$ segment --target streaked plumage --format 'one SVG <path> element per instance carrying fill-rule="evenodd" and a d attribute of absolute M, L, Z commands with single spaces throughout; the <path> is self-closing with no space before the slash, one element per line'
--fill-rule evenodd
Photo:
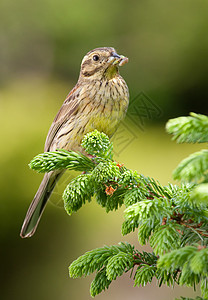
<path fill-rule="evenodd" d="M 118 73 L 118 68 L 129 60 L 123 56 L 119 56 L 116 52 L 114 48 L 108 47 L 94 49 L 86 54 L 82 61 L 78 82 L 68 95 L 61 108 L 55 118 L 49 130 L 46 140 L 44 151 L 54 151 L 58 149 L 62 149 L 78 151 L 83 151 L 80 145 L 82 139 L 85 134 L 96 129 L 107 134 L 110 138 L 114 134 L 120 122 L 124 117 L 128 106 L 129 98 L 128 88 L 124 80 Z M 21 231 L 21 237 L 29 237 L 33 235 L 35 231 L 47 201 L 57 181 L 63 173 L 57 171 L 45 174 L 44 178 L 27 212 Z"/>

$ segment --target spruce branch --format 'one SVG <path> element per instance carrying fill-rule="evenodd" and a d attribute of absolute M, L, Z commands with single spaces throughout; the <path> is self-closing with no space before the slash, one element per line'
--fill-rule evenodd
<path fill-rule="evenodd" d="M 180 249 L 177 249 L 160 257 L 157 264 L 158 268 L 163 269 L 169 272 L 173 272 L 175 270 L 181 270 L 181 275 L 179 279 L 179 284 L 182 285 L 186 284 L 188 286 L 194 286 L 200 282 L 200 279 L 203 287 L 201 290 L 203 295 L 201 296 L 206 297 L 208 290 L 205 281 L 208 275 L 208 267 L 207 263 L 208 253 L 208 249 L 204 246 L 197 245 L 195 246 L 187 246 Z"/>
<path fill-rule="evenodd" d="M 204 299 L 208 299 L 208 276 L 206 276 L 208 275 L 204 276 L 204 278 L 202 278 L 200 287 L 201 289 L 201 293 L 204 298 Z"/>
<path fill-rule="evenodd" d="M 90 158 L 80 153 L 77 153 L 73 151 L 67 152 L 69 151 L 63 150 L 57 150 L 59 151 L 49 152 L 45 152 L 34 157 L 29 164 L 30 168 L 37 171 L 37 172 L 42 173 L 53 171 L 59 169 L 59 170 L 66 169 L 80 171 L 89 171 L 93 169 L 95 165 Z"/>
<path fill-rule="evenodd" d="M 151 246 L 154 250 L 155 254 L 160 255 L 161 255 L 177 248 L 180 247 L 180 236 L 179 232 L 181 228 L 182 227 L 177 225 L 179 224 L 174 223 L 170 223 L 167 225 L 161 225 L 156 228 L 150 239 L 150 244 Z"/>
<path fill-rule="evenodd" d="M 92 173 L 93 180 L 98 183 L 103 183 L 105 184 L 109 182 L 116 183 L 120 175 L 119 167 L 116 164 L 116 162 L 108 161 L 104 161 L 106 162 L 100 162 L 94 169 Z"/>
<path fill-rule="evenodd" d="M 112 159 L 112 156 L 113 146 L 109 139 L 107 135 L 102 132 L 100 132 L 96 130 L 94 130 L 93 133 L 89 133 L 85 135 L 82 141 L 82 146 L 88 154 L 99 157 L 108 159 Z"/>
<path fill-rule="evenodd" d="M 208 150 L 205 149 L 198 152 L 196 152 L 192 154 L 188 157 L 181 161 L 181 162 L 174 171 L 173 174 L 173 178 L 178 180 L 191 182 L 192 181 L 197 182 L 207 177 L 208 171 Z"/>
<path fill-rule="evenodd" d="M 166 199 L 162 199 L 154 197 L 156 198 L 153 199 L 143 200 L 132 205 L 127 208 L 124 213 L 125 219 L 130 221 L 137 219 L 138 223 L 141 224 L 146 221 L 149 220 L 149 225 L 152 226 L 159 224 L 157 223 L 162 223 L 162 221 L 165 215 L 168 219 L 170 217 L 171 213 L 170 205 Z"/>
<path fill-rule="evenodd" d="M 173 139 L 178 141 L 176 142 L 181 143 L 204 143 L 208 142 L 208 117 L 204 115 L 194 113 L 190 113 L 190 116 L 186 117 L 181 117 L 169 120 L 166 125 L 166 128 L 167 132 L 173 135 Z"/>
<path fill-rule="evenodd" d="M 134 281 L 135 281 L 134 286 L 145 286 L 148 284 L 146 283 L 151 283 L 154 276 L 155 276 L 156 270 L 157 269 L 156 266 L 151 266 L 144 264 L 145 265 L 140 265 L 137 270 L 135 274 Z"/>
<path fill-rule="evenodd" d="M 195 203 L 200 204 L 200 203 L 205 205 L 208 206 L 208 183 L 204 183 L 199 185 L 194 188 L 191 194 L 191 199 L 189 199 Z"/>
<path fill-rule="evenodd" d="M 94 189 L 93 182 L 91 176 L 91 174 L 81 174 L 72 180 L 67 186 L 63 194 L 64 205 L 65 209 L 69 215 L 81 208 L 82 205 L 87 201 L 91 202 L 91 197 L 92 197 L 94 193 Z"/>
<path fill-rule="evenodd" d="M 107 278 L 106 273 L 106 269 L 104 266 L 104 268 L 97 272 L 95 277 L 93 281 L 91 282 L 90 291 L 91 296 L 94 297 L 106 289 L 108 289 L 109 286 L 112 281 Z"/>
<path fill-rule="evenodd" d="M 120 276 L 126 271 L 130 270 L 133 266 L 133 259 L 132 254 L 128 253 L 125 253 L 120 251 L 119 253 L 111 257 L 108 261 L 108 263 L 106 269 L 106 275 L 109 281 L 110 280 L 114 280 L 119 276 Z"/>
<path fill-rule="evenodd" d="M 112 281 L 126 272 L 133 278 L 135 286 L 144 286 L 155 277 L 159 285 L 165 284 L 171 286 L 177 284 L 195 287 L 196 284 L 200 283 L 202 298 L 198 297 L 194 300 L 208 299 L 208 269 L 207 265 L 208 257 L 208 215 L 207 211 L 208 205 L 208 150 L 202 150 L 193 154 L 182 161 L 174 172 L 174 178 L 182 181 L 181 186 L 169 184 L 163 187 L 157 180 L 145 176 L 127 168 L 113 159 L 113 146 L 106 135 L 95 130 L 85 136 L 82 142 L 82 146 L 85 151 L 86 155 L 70 151 L 60 150 L 40 154 L 31 161 L 30 167 L 39 172 L 48 172 L 59 169 L 66 169 L 82 171 L 83 173 L 79 175 L 70 182 L 63 193 L 64 206 L 68 214 L 75 212 L 94 196 L 98 204 L 105 208 L 107 212 L 117 209 L 124 204 L 126 208 L 124 212 L 124 221 L 122 225 L 122 234 L 125 235 L 138 229 L 138 241 L 142 246 L 149 242 L 154 252 L 139 252 L 134 246 L 127 243 L 119 243 L 119 245 L 107 246 L 89 251 L 75 260 L 69 267 L 69 275 L 74 278 L 85 276 L 95 272 L 95 277 L 91 284 L 90 291 L 92 297 L 107 289 Z M 184 117 L 170 120 L 167 125 L 167 130 L 180 142 L 208 142 L 208 117 L 191 113 L 190 117 Z"/>
<path fill-rule="evenodd" d="M 125 272 L 129 270 L 133 267 L 134 259 L 133 260 L 134 247 L 127 243 L 119 243 L 119 245 L 111 246 L 106 246 L 102 248 L 98 248 L 91 251 L 87 252 L 72 263 L 69 267 L 69 271 L 70 277 L 75 278 L 88 275 L 96 271 L 96 276 L 91 285 L 90 292 L 93 297 L 98 294 L 103 290 L 104 290 L 108 287 L 112 280 L 114 280 Z"/>

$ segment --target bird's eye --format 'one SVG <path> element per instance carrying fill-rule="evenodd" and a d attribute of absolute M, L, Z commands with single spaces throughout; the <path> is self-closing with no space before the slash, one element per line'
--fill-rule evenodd
<path fill-rule="evenodd" d="M 99 56 L 98 55 L 94 55 L 93 58 L 94 61 L 98 61 L 99 60 Z"/>

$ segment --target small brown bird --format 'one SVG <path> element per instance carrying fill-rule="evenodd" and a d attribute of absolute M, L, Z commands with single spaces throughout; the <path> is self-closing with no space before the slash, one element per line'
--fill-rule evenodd
<path fill-rule="evenodd" d="M 118 68 L 128 62 L 128 58 L 117 54 L 114 48 L 110 47 L 97 48 L 87 53 L 82 60 L 80 73 L 78 81 L 67 97 L 55 118 L 50 128 L 46 139 L 44 151 L 55 151 L 58 149 L 63 149 L 83 152 L 81 141 L 85 134 L 96 129 L 107 134 L 110 138 L 114 134 L 120 122 L 124 117 L 128 108 L 129 98 L 129 93 L 127 85 L 123 78 L 119 75 Z M 46 204 L 55 186 L 57 181 L 63 173 L 63 171 L 54 171 L 45 174 L 38 190 L 28 210 L 24 221 L 22 227 L 20 235 L 23 238 L 30 237 L 34 234 Z"/>

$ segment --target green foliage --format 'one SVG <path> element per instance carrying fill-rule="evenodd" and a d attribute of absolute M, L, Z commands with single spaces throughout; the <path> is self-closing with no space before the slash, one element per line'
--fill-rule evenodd
<path fill-rule="evenodd" d="M 96 130 L 94 130 L 93 135 L 90 133 L 86 134 L 82 141 L 82 146 L 88 154 L 95 156 L 106 158 L 112 158 L 112 150 L 113 148 L 112 143 L 110 143 L 108 136 L 105 134 Z"/>
<path fill-rule="evenodd" d="M 178 269 L 182 270 L 184 266 L 186 266 L 188 262 L 190 266 L 190 262 L 193 257 L 194 257 L 198 250 L 197 251 L 197 247 L 193 246 L 187 246 L 180 249 L 177 249 L 165 254 L 162 256 L 160 258 L 158 262 L 158 267 L 162 269 L 164 269 L 171 272 L 177 269 Z"/>
<path fill-rule="evenodd" d="M 70 265 L 69 270 L 70 277 L 76 278 L 84 275 L 88 275 L 96 271 L 96 276 L 91 285 L 90 292 L 93 297 L 98 294 L 103 290 L 104 290 L 108 287 L 112 280 L 114 280 L 125 272 L 129 270 L 133 267 L 133 259 L 134 247 L 127 243 L 121 243 L 117 246 L 106 246 L 102 248 L 98 248 L 91 251 L 87 252 L 76 260 Z"/>
<path fill-rule="evenodd" d="M 47 172 L 57 169 L 65 168 L 84 171 L 70 182 L 63 193 L 63 197 L 65 208 L 68 214 L 75 212 L 87 201 L 91 201 L 93 195 L 98 204 L 105 208 L 107 212 L 118 209 L 123 203 L 126 208 L 124 212 L 124 221 L 122 225 L 122 234 L 125 235 L 138 229 L 138 240 L 141 245 L 149 243 L 153 250 L 153 253 L 137 251 L 134 246 L 127 243 L 95 249 L 85 253 L 72 263 L 69 268 L 69 275 L 74 278 L 88 275 L 95 272 L 95 277 L 91 284 L 90 291 L 92 297 L 107 289 L 112 281 L 129 270 L 135 286 L 144 286 L 155 278 L 160 286 L 164 284 L 171 286 L 176 284 L 194 287 L 200 283 L 201 293 L 204 299 L 208 299 L 208 209 L 208 149 L 193 154 L 181 162 L 174 172 L 174 177 L 182 181 L 180 186 L 170 184 L 163 187 L 159 182 L 129 169 L 117 163 L 113 159 L 112 145 L 105 134 L 94 131 L 86 135 L 83 140 L 82 145 L 89 156 L 72 152 L 62 151 L 40 154 L 31 161 L 30 166 L 39 172 Z M 180 142 L 204 142 L 208 140 L 207 130 L 208 126 L 208 117 L 191 113 L 191 117 L 184 117 L 170 120 L 167 125 L 168 131 Z"/>
<path fill-rule="evenodd" d="M 154 250 L 155 254 L 160 255 L 161 255 L 179 247 L 180 247 L 180 235 L 178 231 L 179 231 L 180 226 L 176 223 L 171 223 L 167 225 L 159 225 L 154 231 L 150 239 L 150 244 L 151 246 Z"/>
<path fill-rule="evenodd" d="M 93 196 L 93 182 L 90 174 L 82 174 L 73 179 L 72 180 L 67 186 L 63 194 L 64 205 L 65 209 L 69 215 L 81 208 L 81 207 L 87 200 L 90 201 L 92 196 Z"/>
<path fill-rule="evenodd" d="M 92 173 L 93 180 L 98 183 L 104 183 L 111 182 L 111 181 L 115 182 L 118 180 L 120 173 L 119 168 L 120 167 L 116 166 L 116 163 L 111 161 L 107 161 L 103 162 L 101 161 L 94 169 Z"/>
<path fill-rule="evenodd" d="M 201 184 L 195 187 L 191 195 L 191 199 L 193 202 L 200 203 L 204 203 L 206 206 L 208 203 L 208 183 Z"/>
<path fill-rule="evenodd" d="M 106 269 L 106 274 L 108 279 L 110 280 L 114 280 L 119 276 L 120 276 L 125 272 L 123 271 L 128 270 L 132 268 L 133 266 L 133 261 L 132 252 L 131 254 L 122 252 L 119 252 L 119 253 L 115 255 L 108 260 L 108 263 Z"/>
<path fill-rule="evenodd" d="M 207 244 L 208 232 L 208 221 L 207 217 L 208 195 L 207 179 L 208 167 L 208 150 L 205 149 L 195 153 L 184 159 L 174 171 L 173 174 L 174 179 L 189 182 L 194 182 L 195 186 L 193 185 L 187 195 L 177 197 L 178 206 L 183 217 L 181 219 L 180 224 L 181 242 L 176 249 L 161 255 L 158 261 L 158 267 L 168 272 L 173 272 L 178 270 L 180 274 L 179 279 L 179 284 L 196 287 L 194 286 L 200 282 L 201 282 L 201 293 L 203 298 L 198 297 L 195 299 L 207 299 L 208 295 L 208 286 L 207 282 L 208 276 L 207 258 L 208 252 Z M 183 117 L 171 120 L 167 124 L 167 128 L 168 132 L 173 134 L 174 138 L 179 142 L 200 143 L 204 142 L 208 142 L 208 117 L 201 115 L 192 113 L 190 117 Z M 187 219 L 189 215 L 191 219 Z M 202 184 L 196 184 L 202 182 Z"/>
<path fill-rule="evenodd" d="M 99 204 L 105 209 L 107 213 L 110 211 L 117 210 L 123 203 L 123 190 L 121 189 L 116 189 L 116 185 L 114 186 L 115 188 L 114 190 L 113 185 L 110 184 L 110 186 L 106 185 L 107 186 L 97 188 L 95 192 L 95 198 L 98 204 Z M 112 191 L 112 195 L 111 193 Z"/>
<path fill-rule="evenodd" d="M 206 278 L 205 276 L 201 281 L 201 287 L 200 285 L 202 296 L 206 299 L 208 299 L 208 279 L 206 274 Z M 207 262 L 206 263 L 207 265 Z"/>
<path fill-rule="evenodd" d="M 169 133 L 173 135 L 173 139 L 180 143 L 204 143 L 208 142 L 208 117 L 204 115 L 194 113 L 190 113 L 190 116 L 186 117 L 181 117 L 169 120 L 167 123 L 166 128 L 168 132 Z"/>
<path fill-rule="evenodd" d="M 156 266 L 145 265 L 141 265 L 137 270 L 135 274 L 135 282 L 134 286 L 144 286 L 148 283 L 151 283 L 153 278 L 155 275 L 157 269 Z"/>
<path fill-rule="evenodd" d="M 125 219 L 129 221 L 129 222 L 133 222 L 137 219 L 138 224 L 143 224 L 143 222 L 149 221 L 149 226 L 152 227 L 162 222 L 164 216 L 168 218 L 170 217 L 171 210 L 170 209 L 170 205 L 167 201 L 167 204 L 164 198 L 163 202 L 160 198 L 156 198 L 152 199 L 149 199 L 141 201 L 130 206 L 125 210 Z"/>
<path fill-rule="evenodd" d="M 189 181 L 187 182 L 195 181 L 193 182 L 203 181 L 207 179 L 208 171 L 208 150 L 205 149 L 198 152 L 196 152 L 192 154 L 188 157 L 181 161 L 181 162 L 178 166 L 174 171 L 173 174 L 173 178 L 176 179 L 183 181 Z"/>
<path fill-rule="evenodd" d="M 158 261 L 158 267 L 165 270 L 169 272 L 172 272 L 177 269 L 180 273 L 179 284 L 182 285 L 186 284 L 188 286 L 194 286 L 201 281 L 201 290 L 203 298 L 207 298 L 208 292 L 208 287 L 207 283 L 208 275 L 208 266 L 207 262 L 208 256 L 208 248 L 201 246 L 187 246 L 180 249 L 175 250 L 160 257 Z"/>
<path fill-rule="evenodd" d="M 59 170 L 66 169 L 80 171 L 87 171 L 91 170 L 94 166 L 93 162 L 86 156 L 83 155 L 83 154 L 72 151 L 69 152 L 65 150 L 57 150 L 59 151 L 51 152 L 45 152 L 41 154 L 38 155 L 32 159 L 29 165 L 31 169 L 35 170 L 38 172 L 43 173 L 53 171 L 59 169 Z"/>
<path fill-rule="evenodd" d="M 104 268 L 97 272 L 95 277 L 91 284 L 90 289 L 90 293 L 92 297 L 94 297 L 106 289 L 108 289 L 109 286 L 112 281 L 107 278 L 106 273 L 106 268 Z"/>

